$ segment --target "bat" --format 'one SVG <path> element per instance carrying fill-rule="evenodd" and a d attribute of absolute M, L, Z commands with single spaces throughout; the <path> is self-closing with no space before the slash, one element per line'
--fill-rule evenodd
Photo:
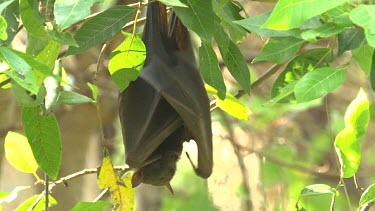
<path fill-rule="evenodd" d="M 159 186 L 165 185 L 172 191 L 169 183 L 176 171 L 176 164 L 181 154 L 184 142 L 192 139 L 196 142 L 198 150 L 198 166 L 194 168 L 196 173 L 203 178 L 207 178 L 211 175 L 213 162 L 212 157 L 212 134 L 209 101 L 203 82 L 198 70 L 189 33 L 187 29 L 173 11 L 168 23 L 166 6 L 156 1 L 149 4 L 147 12 L 147 16 L 142 39 L 146 47 L 146 58 L 144 66 L 139 77 L 128 86 L 119 96 L 119 113 L 124 141 L 126 157 L 126 163 L 132 168 L 136 169 L 132 179 L 133 187 L 143 183 Z"/>

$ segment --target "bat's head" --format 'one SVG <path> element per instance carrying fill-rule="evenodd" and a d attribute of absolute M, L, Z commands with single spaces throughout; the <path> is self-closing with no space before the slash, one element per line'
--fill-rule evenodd
<path fill-rule="evenodd" d="M 165 186 L 173 193 L 173 191 L 169 183 L 173 177 L 176 171 L 176 164 L 179 159 L 180 154 L 173 151 L 165 151 L 162 156 L 158 159 L 136 170 L 132 177 L 132 186 L 135 187 L 142 183 L 149 184 L 157 186 Z"/>

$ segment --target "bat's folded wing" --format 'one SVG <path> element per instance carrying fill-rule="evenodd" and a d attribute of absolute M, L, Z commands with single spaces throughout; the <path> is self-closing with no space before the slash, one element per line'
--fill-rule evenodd
<path fill-rule="evenodd" d="M 131 167 L 137 168 L 142 167 L 146 160 L 157 147 L 174 131 L 182 124 L 181 118 L 171 105 L 151 86 L 140 76 L 136 81 L 132 82 L 124 92 L 120 94 L 120 104 L 122 105 L 120 108 L 120 121 L 122 125 L 124 140 L 126 148 L 126 163 Z"/>
<path fill-rule="evenodd" d="M 143 79 L 145 80 L 158 91 L 181 117 L 185 126 L 189 129 L 189 131 L 193 136 L 198 148 L 198 167 L 196 171 L 201 177 L 206 178 L 210 176 L 212 171 L 212 134 L 209 101 L 203 82 L 197 70 L 183 58 L 179 58 L 173 65 L 170 61 L 166 61 L 162 59 L 156 59 L 152 62 L 157 63 L 153 65 L 161 68 L 151 70 L 145 68 L 142 73 Z"/>

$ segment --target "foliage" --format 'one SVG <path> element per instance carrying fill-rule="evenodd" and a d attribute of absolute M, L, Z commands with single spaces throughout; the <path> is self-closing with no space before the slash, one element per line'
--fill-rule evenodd
<path fill-rule="evenodd" d="M 298 210 L 315 210 L 317 202 L 331 211 L 340 199 L 344 178 L 355 178 L 360 169 L 362 156 L 361 141 L 366 135 L 370 119 L 370 101 L 367 96 L 375 90 L 375 6 L 364 1 L 326 0 L 301 1 L 295 0 L 278 0 L 273 10 L 249 18 L 241 3 L 231 0 L 159 0 L 172 8 L 185 26 L 198 36 L 200 43 L 198 59 L 202 76 L 206 83 L 207 92 L 215 98 L 215 106 L 239 120 L 246 121 L 253 112 L 257 115 L 262 114 L 265 119 L 270 115 L 277 116 L 286 111 L 306 109 L 344 84 L 349 64 L 338 64 L 333 62 L 342 54 L 350 52 L 370 82 L 372 89 L 361 88 L 357 96 L 349 105 L 341 122 L 345 126 L 336 135 L 334 143 L 327 146 L 336 151 L 341 172 L 335 187 L 330 184 L 312 184 L 302 188 L 302 181 L 312 181 L 303 176 L 298 189 L 290 193 Z M 50 178 L 57 181 L 61 164 L 62 147 L 63 143 L 54 110 L 59 105 L 72 105 L 91 103 L 96 106 L 100 118 L 99 91 L 95 84 L 87 83 L 93 93 L 93 99 L 71 90 L 74 86 L 68 84 L 69 89 L 62 87 L 67 83 L 63 76 L 64 70 L 60 61 L 71 55 L 78 55 L 92 48 L 103 46 L 102 53 L 121 30 L 133 31 L 111 54 L 108 67 L 113 81 L 121 92 L 138 77 L 146 57 L 145 46 L 137 33 L 140 24 L 139 13 L 147 4 L 136 6 L 115 5 L 105 8 L 102 0 L 58 0 L 54 1 L 4 0 L 0 2 L 0 84 L 3 89 L 10 85 L 15 97 L 22 108 L 22 125 L 26 136 L 10 131 L 5 138 L 5 156 L 11 165 L 22 172 L 34 174 L 37 180 L 41 181 L 36 172 L 38 168 Z M 99 188 L 108 188 L 111 194 L 111 203 L 100 201 L 91 203 L 83 202 L 76 205 L 72 210 L 104 210 L 110 205 L 117 210 L 134 210 L 134 191 L 130 186 L 130 173 L 123 178 L 115 171 L 109 155 L 105 148 L 104 159 L 98 175 Z M 251 60 L 251 64 L 266 62 L 279 64 L 252 83 L 249 62 L 242 53 L 238 45 L 249 33 L 266 40 L 259 53 Z M 274 82 L 269 100 L 255 98 L 252 102 L 244 102 L 238 99 L 245 94 L 253 96 L 251 89 L 263 85 L 263 81 L 272 75 L 276 69 L 283 69 Z M 57 202 L 50 196 L 47 200 L 43 194 L 30 197 L 16 209 L 25 211 L 33 205 L 37 211 L 43 209 L 43 202 L 53 207 Z M 266 155 L 277 155 L 276 160 L 288 159 L 297 163 L 300 155 L 287 148 L 270 148 Z M 370 207 L 375 200 L 374 183 L 364 191 L 358 204 L 359 208 Z M 266 184 L 274 184 L 285 171 L 277 171 L 272 175 L 265 173 L 267 169 L 275 170 L 275 165 L 267 161 L 263 163 Z M 26 51 L 17 50 L 12 44 L 19 31 L 27 32 Z M 231 87 L 221 71 L 220 65 L 225 65 L 240 91 L 236 94 L 231 94 Z M 0 203 L 13 200 L 22 188 L 18 187 L 12 192 L 0 192 Z M 253 120 L 253 126 L 261 129 L 263 118 Z M 100 5 L 101 10 L 91 16 L 91 7 Z M 311 144 L 318 148 L 328 144 L 312 140 Z M 316 44 L 327 40 L 331 42 L 324 48 Z M 312 154 L 311 159 L 319 160 L 324 159 L 316 154 Z M 102 61 L 99 55 L 98 69 Z M 298 178 L 294 172 L 292 178 Z M 217 46 L 218 52 L 212 47 Z"/>

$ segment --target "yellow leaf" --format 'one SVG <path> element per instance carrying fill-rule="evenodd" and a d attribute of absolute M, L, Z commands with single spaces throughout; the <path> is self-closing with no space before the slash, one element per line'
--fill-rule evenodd
<path fill-rule="evenodd" d="M 109 155 L 106 155 L 103 159 L 102 164 L 99 171 L 98 180 L 99 187 L 102 189 L 104 188 L 108 188 L 111 194 L 111 199 L 115 206 L 115 211 L 132 211 L 134 208 L 134 190 L 131 184 L 131 174 L 126 174 L 123 179 L 118 176 L 115 171 Z"/>
<path fill-rule="evenodd" d="M 20 171 L 28 173 L 33 173 L 35 174 L 38 167 L 38 165 L 36 162 L 34 157 L 30 146 L 26 137 L 18 133 L 12 132 L 10 131 L 5 138 L 5 156 L 9 163 L 14 167 Z"/>

